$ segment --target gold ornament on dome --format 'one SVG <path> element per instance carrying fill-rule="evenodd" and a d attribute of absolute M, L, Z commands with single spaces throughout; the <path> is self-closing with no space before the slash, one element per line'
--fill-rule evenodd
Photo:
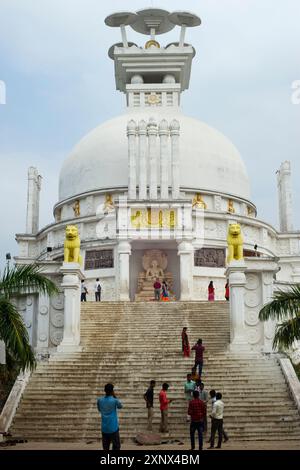
<path fill-rule="evenodd" d="M 80 201 L 78 200 L 76 200 L 74 205 L 73 208 L 74 214 L 76 217 L 80 216 Z"/>
<path fill-rule="evenodd" d="M 152 40 L 147 41 L 145 45 L 145 49 L 147 49 L 151 47 L 152 46 L 157 47 L 155 48 L 160 48 L 160 44 L 155 40 L 151 39 Z"/>
<path fill-rule="evenodd" d="M 115 208 L 112 196 L 111 194 L 105 194 L 104 209 L 104 213 L 107 213 L 113 211 Z"/>
<path fill-rule="evenodd" d="M 234 206 L 233 200 L 228 200 L 228 212 L 233 213 L 235 213 L 236 212 Z"/>
<path fill-rule="evenodd" d="M 254 211 L 252 207 L 248 206 L 247 208 L 248 216 L 253 217 L 254 213 Z"/>
<path fill-rule="evenodd" d="M 149 104 L 159 104 L 160 102 L 160 98 L 157 94 L 153 93 L 151 93 L 147 98 L 148 105 Z"/>
<path fill-rule="evenodd" d="M 196 208 L 207 209 L 207 205 L 203 199 L 201 194 L 199 193 L 197 193 L 193 199 L 192 206 L 192 208 Z"/>
<path fill-rule="evenodd" d="M 60 209 L 57 209 L 56 214 L 56 221 L 59 222 L 61 221 L 62 215 L 62 208 L 58 208 Z"/>

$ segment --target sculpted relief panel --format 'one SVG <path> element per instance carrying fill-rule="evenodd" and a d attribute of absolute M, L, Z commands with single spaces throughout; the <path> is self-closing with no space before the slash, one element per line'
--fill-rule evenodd
<path fill-rule="evenodd" d="M 53 296 L 50 301 L 50 310 L 49 333 L 49 347 L 55 347 L 59 345 L 62 340 L 63 336 L 64 318 L 64 295 L 61 291 L 57 296 Z"/>
<path fill-rule="evenodd" d="M 217 267 L 215 268 L 225 267 L 225 257 L 226 259 L 225 249 L 213 248 L 202 248 L 194 252 L 194 265 L 202 267 Z"/>

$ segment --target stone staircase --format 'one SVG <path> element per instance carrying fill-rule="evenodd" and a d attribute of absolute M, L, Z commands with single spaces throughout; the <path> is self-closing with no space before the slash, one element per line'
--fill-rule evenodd
<path fill-rule="evenodd" d="M 183 359 L 181 352 L 181 331 L 183 326 L 187 326 L 191 344 L 201 337 L 206 347 L 203 381 L 207 390 L 214 388 L 222 392 L 225 405 L 225 427 L 232 440 L 300 440 L 300 421 L 298 412 L 290 396 L 283 375 L 275 357 L 267 357 L 255 354 L 237 356 L 226 352 L 229 341 L 229 319 L 228 302 L 184 302 L 154 303 L 88 302 L 82 305 L 81 328 L 83 352 L 64 356 L 57 354 L 47 362 L 40 362 L 26 389 L 13 423 L 11 431 L 13 436 L 35 441 L 94 441 L 100 438 L 100 419 L 96 406 L 96 397 L 102 396 L 105 383 L 114 382 L 116 393 L 125 407 L 119 412 L 121 439 L 128 439 L 146 428 L 146 411 L 143 395 L 151 379 L 156 379 L 154 429 L 158 430 L 160 414 L 157 396 L 162 382 L 170 383 L 169 396 L 175 399 L 169 410 L 170 434 L 172 438 L 188 439 L 188 425 L 186 421 L 186 406 L 183 390 L 186 375 L 191 369 L 194 359 Z"/>

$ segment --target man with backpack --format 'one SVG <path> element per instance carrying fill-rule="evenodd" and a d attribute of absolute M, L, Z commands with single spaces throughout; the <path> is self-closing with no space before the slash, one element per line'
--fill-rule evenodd
<path fill-rule="evenodd" d="M 101 299 L 101 286 L 99 280 L 99 278 L 97 278 L 96 281 L 94 288 L 95 292 L 95 301 L 99 301 L 100 303 Z"/>

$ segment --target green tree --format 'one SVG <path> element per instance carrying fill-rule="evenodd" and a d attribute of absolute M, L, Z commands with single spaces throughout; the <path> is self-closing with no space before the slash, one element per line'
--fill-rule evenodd
<path fill-rule="evenodd" d="M 274 294 L 272 301 L 265 305 L 261 310 L 259 314 L 259 318 L 261 321 L 276 320 L 278 323 L 276 327 L 273 345 L 273 349 L 287 349 L 293 345 L 294 341 L 300 340 L 300 284 L 294 284 L 296 285 L 291 285 L 289 291 L 285 292 L 283 291 L 279 291 Z"/>
<path fill-rule="evenodd" d="M 41 273 L 41 267 L 35 264 L 29 265 L 19 265 L 12 268 L 6 267 L 0 279 L 0 339 L 4 341 L 8 353 L 23 371 L 27 368 L 34 369 L 36 365 L 34 352 L 29 342 L 29 336 L 22 318 L 17 309 L 14 303 L 15 299 L 27 293 L 32 292 L 44 293 L 50 295 L 58 293 L 58 289 L 54 282 Z"/>

